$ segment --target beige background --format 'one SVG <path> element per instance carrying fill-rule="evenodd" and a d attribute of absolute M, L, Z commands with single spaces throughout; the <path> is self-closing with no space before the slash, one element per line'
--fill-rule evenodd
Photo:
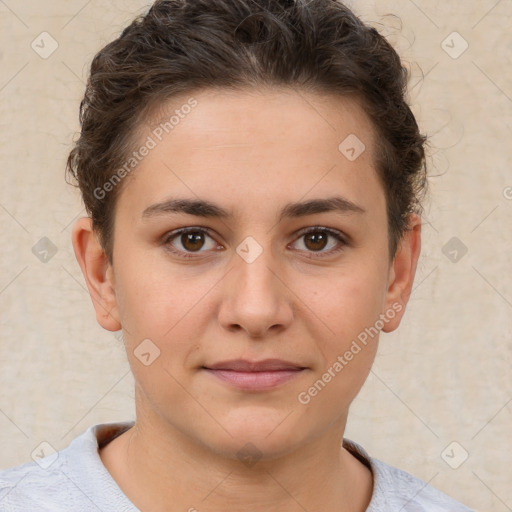
<path fill-rule="evenodd" d="M 408 313 L 398 332 L 381 337 L 379 355 L 367 383 L 353 405 L 346 436 L 362 444 L 374 456 L 410 472 L 480 511 L 512 511 L 512 366 L 512 187 L 512 69 L 512 2 L 508 0 L 383 0 L 351 2 L 356 11 L 390 37 L 411 69 L 411 103 L 423 130 L 431 136 L 430 167 L 431 198 L 427 207 L 423 252 Z M 43 440 L 60 450 L 91 424 L 133 418 L 133 385 L 121 342 L 96 324 L 91 303 L 71 247 L 70 237 L 72 222 L 84 212 L 77 191 L 64 182 L 64 163 L 78 125 L 77 114 L 88 66 L 95 52 L 115 37 L 133 16 L 144 9 L 145 0 L 53 0 L 0 0 L 0 250 L 0 469 L 31 460 L 31 453 Z M 45 30 L 59 43 L 56 51 L 44 60 L 30 46 Z M 31 250 L 42 237 L 50 238 L 58 252 L 45 264 Z M 467 450 L 469 458 L 453 470 L 440 455 L 453 442 L 446 460 L 460 462 Z M 466 40 L 470 47 L 456 59 L 454 55 Z M 458 245 L 445 247 L 454 236 Z"/>

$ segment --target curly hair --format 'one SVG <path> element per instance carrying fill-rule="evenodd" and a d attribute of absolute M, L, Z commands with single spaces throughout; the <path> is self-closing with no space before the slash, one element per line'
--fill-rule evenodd
<path fill-rule="evenodd" d="M 123 164 L 133 147 L 138 127 L 150 110 L 179 94 L 212 87 L 232 89 L 268 86 L 289 86 L 308 91 L 356 97 L 376 130 L 376 171 L 385 191 L 388 223 L 390 257 L 394 256 L 400 241 L 408 227 L 409 213 L 421 213 L 423 196 L 427 188 L 427 174 L 424 148 L 428 138 L 420 133 L 416 120 L 406 100 L 408 72 L 390 43 L 374 28 L 365 24 L 346 6 L 335 0 L 156 0 L 146 14 L 138 16 L 118 37 L 98 52 L 93 59 L 84 96 L 80 105 L 80 134 L 67 159 L 66 172 L 78 183 L 86 209 L 108 259 L 112 262 L 114 216 L 116 199 L 123 187 L 117 186 L 102 196 L 97 193 Z"/>

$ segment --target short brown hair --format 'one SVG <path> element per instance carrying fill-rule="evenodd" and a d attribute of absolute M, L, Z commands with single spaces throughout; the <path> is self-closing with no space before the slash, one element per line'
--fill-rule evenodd
<path fill-rule="evenodd" d="M 105 46 L 93 59 L 84 97 L 80 106 L 81 133 L 68 157 L 66 171 L 78 182 L 87 211 L 107 255 L 112 263 L 114 211 L 120 185 L 100 199 L 97 193 L 122 165 L 133 146 L 133 137 L 139 124 L 150 107 L 181 93 L 214 87 L 235 88 L 266 86 L 288 86 L 343 96 L 356 96 L 375 127 L 377 135 L 376 168 L 385 191 L 387 206 L 390 256 L 394 256 L 400 240 L 407 228 L 407 218 L 410 213 L 420 213 L 422 196 L 427 186 L 424 146 L 427 138 L 420 131 L 405 98 L 408 74 L 395 50 L 376 29 L 365 24 L 345 5 L 333 0 L 157 0 L 146 14 L 136 18 L 117 39 Z"/>

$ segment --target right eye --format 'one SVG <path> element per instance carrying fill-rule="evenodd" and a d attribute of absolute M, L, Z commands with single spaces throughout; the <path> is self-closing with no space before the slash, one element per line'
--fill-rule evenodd
<path fill-rule="evenodd" d="M 181 257 L 188 258 L 194 257 L 193 253 L 203 253 L 202 249 L 206 246 L 206 250 L 210 250 L 221 247 L 209 234 L 209 230 L 201 227 L 191 227 L 187 228 L 184 228 L 171 232 L 165 238 L 164 244 L 169 247 L 171 251 Z M 210 244 L 206 243 L 209 238 Z"/>

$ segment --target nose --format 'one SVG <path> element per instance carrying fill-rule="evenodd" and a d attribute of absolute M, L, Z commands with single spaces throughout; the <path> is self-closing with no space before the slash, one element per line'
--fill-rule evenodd
<path fill-rule="evenodd" d="M 291 301 L 293 294 L 288 287 L 283 273 L 272 259 L 271 249 L 266 249 L 254 261 L 248 262 L 237 254 L 233 255 L 233 266 L 223 281 L 222 302 L 219 311 L 219 321 L 222 327 L 232 332 L 244 330 L 251 338 L 261 338 L 267 336 L 270 332 L 279 333 L 286 329 L 291 323 L 293 319 L 293 309 Z"/>

